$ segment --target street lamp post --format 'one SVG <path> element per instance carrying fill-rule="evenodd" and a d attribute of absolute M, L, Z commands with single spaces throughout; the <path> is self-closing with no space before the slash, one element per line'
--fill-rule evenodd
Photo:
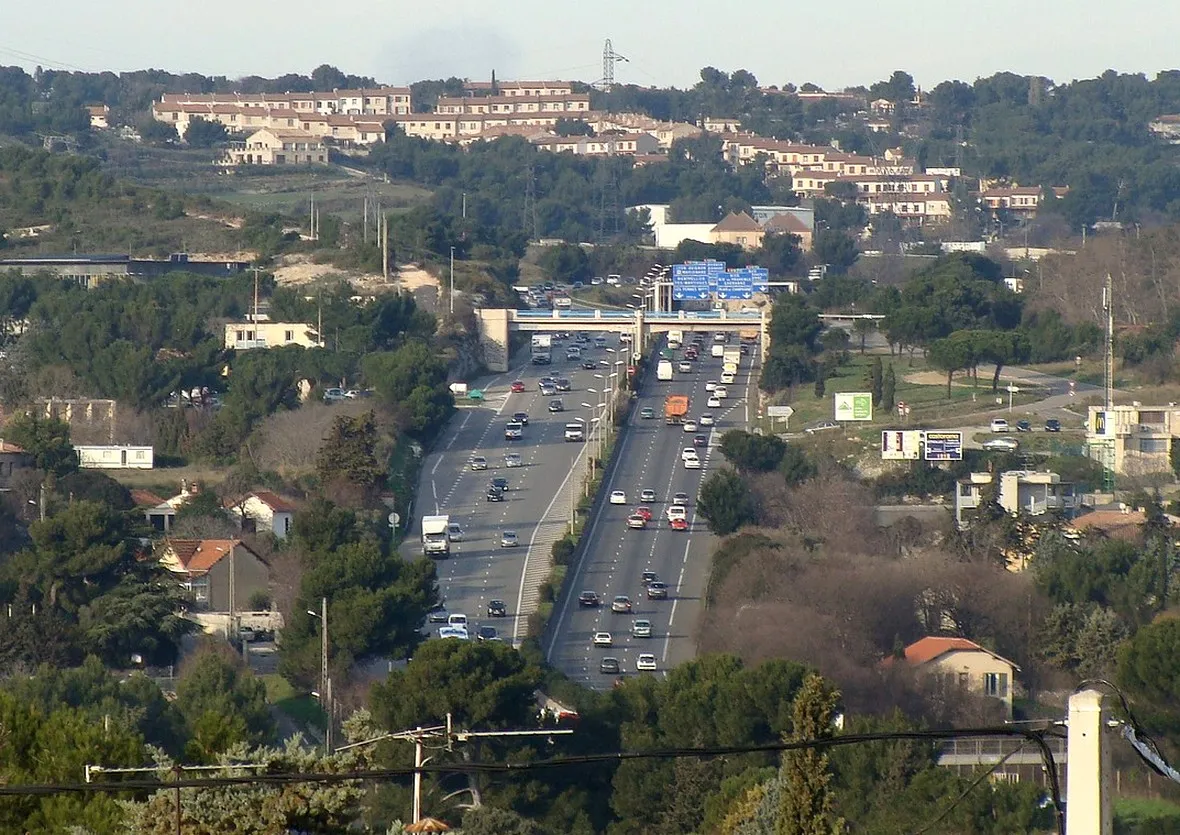
<path fill-rule="evenodd" d="M 453 316 L 454 311 L 455 293 L 454 268 L 454 255 L 455 249 L 452 245 L 450 248 L 450 302 L 449 304 L 450 312 Z"/>
<path fill-rule="evenodd" d="M 333 709 L 331 687 L 331 680 L 329 671 L 328 600 L 324 596 L 321 600 L 321 611 L 317 613 L 309 608 L 307 614 L 321 621 L 321 703 L 327 715 L 325 745 L 327 753 L 331 754 L 333 750 Z"/>

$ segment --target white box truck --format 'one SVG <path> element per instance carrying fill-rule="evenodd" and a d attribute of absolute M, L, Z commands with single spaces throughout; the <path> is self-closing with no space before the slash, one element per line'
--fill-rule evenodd
<path fill-rule="evenodd" d="M 532 363 L 536 365 L 547 365 L 551 363 L 552 337 L 550 334 L 534 334 L 531 341 L 532 351 Z"/>
<path fill-rule="evenodd" d="M 673 368 L 671 360 L 659 360 L 657 367 L 657 379 L 660 381 L 671 381 L 673 378 Z"/>
<path fill-rule="evenodd" d="M 422 555 L 437 559 L 449 557 L 450 541 L 448 530 L 450 522 L 448 515 L 422 516 Z"/>

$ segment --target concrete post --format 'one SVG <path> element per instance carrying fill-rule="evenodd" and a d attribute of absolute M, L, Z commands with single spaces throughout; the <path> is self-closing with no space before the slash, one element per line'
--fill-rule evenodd
<path fill-rule="evenodd" d="M 1096 690 L 1088 689 L 1072 695 L 1069 700 L 1066 808 L 1066 835 L 1110 835 L 1113 831 L 1113 809 L 1110 777 L 1112 772 L 1110 748 L 1106 736 L 1108 715 L 1103 702 L 1103 694 Z"/>

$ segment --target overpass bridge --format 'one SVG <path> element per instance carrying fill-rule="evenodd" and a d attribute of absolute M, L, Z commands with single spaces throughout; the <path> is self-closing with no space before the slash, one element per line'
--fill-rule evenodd
<path fill-rule="evenodd" d="M 579 308 L 544 310 L 519 310 L 484 307 L 476 312 L 486 366 L 493 372 L 507 372 L 509 336 L 510 332 L 584 331 L 588 332 L 627 331 L 632 333 L 637 347 L 646 345 L 652 336 L 674 330 L 703 332 L 757 330 L 764 354 L 769 345 L 769 315 L 762 312 L 729 312 L 724 310 L 655 312 L 639 310 L 614 310 L 594 308 Z"/>

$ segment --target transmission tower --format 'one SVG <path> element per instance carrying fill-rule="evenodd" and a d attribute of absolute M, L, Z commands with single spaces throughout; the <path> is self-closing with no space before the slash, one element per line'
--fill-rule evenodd
<path fill-rule="evenodd" d="M 603 51 L 603 75 L 602 79 L 597 86 L 601 90 L 608 93 L 612 91 L 614 84 L 614 67 L 617 62 L 627 62 L 629 59 L 615 52 L 610 39 L 606 39 Z"/>
<path fill-rule="evenodd" d="M 609 157 L 600 161 L 596 178 L 599 186 L 599 210 L 596 230 L 598 243 L 603 243 L 618 237 L 620 232 L 619 219 L 620 211 L 618 201 L 619 182 L 617 168 Z"/>
<path fill-rule="evenodd" d="M 536 181 L 534 169 L 531 160 L 526 164 L 525 181 L 525 190 L 522 221 L 522 229 L 529 239 L 535 242 L 539 237 L 539 233 L 536 206 Z"/>

